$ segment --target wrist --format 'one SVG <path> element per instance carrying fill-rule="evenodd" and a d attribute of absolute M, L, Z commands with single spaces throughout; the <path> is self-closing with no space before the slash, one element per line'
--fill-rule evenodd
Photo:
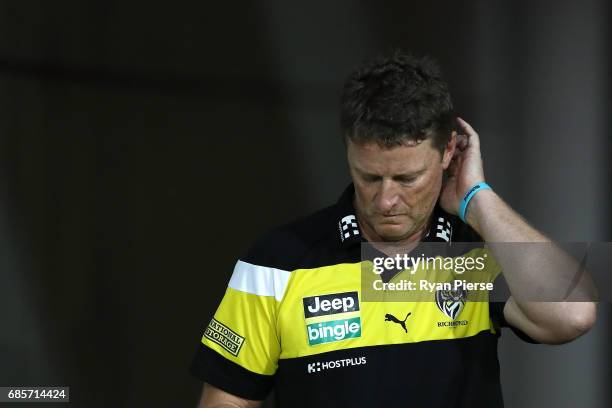
<path fill-rule="evenodd" d="M 467 208 L 472 198 L 476 196 L 480 191 L 486 190 L 490 190 L 491 188 L 486 182 L 482 181 L 483 182 L 474 183 L 466 192 L 463 198 L 460 202 L 459 209 L 458 213 L 460 218 L 463 222 L 468 223 L 465 217 L 466 215 Z"/>
<path fill-rule="evenodd" d="M 487 189 L 478 192 L 470 201 L 465 214 L 466 223 L 482 236 L 481 228 L 483 223 L 482 221 L 486 215 L 486 209 L 493 206 L 494 201 L 498 199 L 497 195 L 493 190 Z"/>

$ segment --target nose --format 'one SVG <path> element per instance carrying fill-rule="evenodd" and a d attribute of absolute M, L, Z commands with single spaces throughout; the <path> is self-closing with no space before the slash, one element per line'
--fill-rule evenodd
<path fill-rule="evenodd" d="M 380 212 L 385 214 L 391 212 L 394 207 L 395 207 L 399 200 L 399 193 L 395 185 L 392 180 L 384 180 L 380 184 L 380 188 L 378 193 L 377 202 L 377 206 Z"/>

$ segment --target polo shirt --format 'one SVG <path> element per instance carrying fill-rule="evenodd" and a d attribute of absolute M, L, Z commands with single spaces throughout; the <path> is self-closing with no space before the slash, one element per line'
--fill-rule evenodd
<path fill-rule="evenodd" d="M 274 229 L 263 235 L 237 262 L 222 301 L 206 328 L 191 367 L 191 373 L 200 379 L 236 396 L 252 400 L 263 400 L 274 389 L 276 405 L 280 407 L 370 407 L 374 406 L 439 407 L 503 407 L 497 349 L 500 327 L 507 325 L 503 317 L 503 303 L 489 303 L 487 298 L 470 302 L 462 292 L 434 291 L 429 301 L 364 301 L 363 264 L 372 260 L 364 259 L 362 246 L 365 242 L 357 222 L 353 204 L 354 188 L 352 184 L 347 187 L 337 203 L 291 223 Z M 441 242 L 462 254 L 461 242 L 476 243 L 470 250 L 486 256 L 486 270 L 492 281 L 500 272 L 500 268 L 474 231 L 457 217 L 449 214 L 436 205 L 424 242 Z M 380 275 L 385 282 L 399 281 L 402 272 Z"/>

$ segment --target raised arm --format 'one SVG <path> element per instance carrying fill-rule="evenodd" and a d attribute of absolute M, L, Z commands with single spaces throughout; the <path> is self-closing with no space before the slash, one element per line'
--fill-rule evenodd
<path fill-rule="evenodd" d="M 504 307 L 504 316 L 507 322 L 539 342 L 553 344 L 568 342 L 585 333 L 594 325 L 596 318 L 596 306 L 588 289 L 593 287 L 586 271 L 576 284 L 575 293 L 561 294 L 569 271 L 581 271 L 579 266 L 543 234 L 531 226 L 492 190 L 481 190 L 470 200 L 465 217 L 466 222 L 488 243 L 501 267 L 512 295 Z M 479 136 L 467 122 L 457 119 L 461 134 L 457 135 L 456 150 L 449 171 L 449 178 L 442 192 L 442 204 L 447 211 L 457 214 L 460 203 L 469 189 L 484 180 Z M 543 292 L 556 286 L 560 289 L 552 292 L 552 299 L 540 299 L 533 295 L 539 293 L 533 288 L 541 288 Z M 512 246 L 503 243 L 537 243 L 512 250 Z"/>

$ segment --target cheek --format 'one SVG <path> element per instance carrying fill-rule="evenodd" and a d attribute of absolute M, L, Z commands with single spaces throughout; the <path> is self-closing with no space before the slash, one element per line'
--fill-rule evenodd
<path fill-rule="evenodd" d="M 441 178 L 434 175 L 431 177 L 429 177 L 417 186 L 416 186 L 408 197 L 409 202 L 417 206 L 422 208 L 430 206 L 431 202 L 436 200 L 438 195 L 441 184 Z"/>
<path fill-rule="evenodd" d="M 375 189 L 355 182 L 354 184 L 355 188 L 355 192 L 361 204 L 366 208 L 371 206 L 371 203 L 375 194 Z"/>
<path fill-rule="evenodd" d="M 432 185 L 431 186 L 432 181 L 430 177 L 426 179 L 422 179 L 419 183 L 416 184 L 409 190 L 408 197 L 414 204 L 420 204 L 425 197 L 429 196 Z"/>

